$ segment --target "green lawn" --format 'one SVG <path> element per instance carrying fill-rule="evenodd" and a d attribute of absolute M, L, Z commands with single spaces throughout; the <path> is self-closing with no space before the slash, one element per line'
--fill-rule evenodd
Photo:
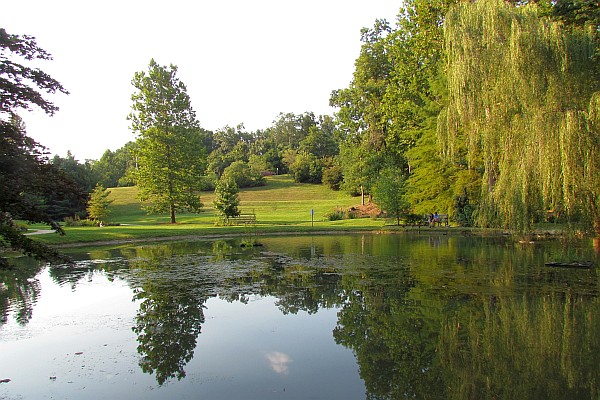
<path fill-rule="evenodd" d="M 54 244 L 71 244 L 75 243 L 118 240 L 143 239 L 178 236 L 196 236 L 231 234 L 242 234 L 249 231 L 266 233 L 279 231 L 302 232 L 317 230 L 376 230 L 384 227 L 386 220 L 367 218 L 330 221 L 325 216 L 337 207 L 346 208 L 360 203 L 360 198 L 350 196 L 342 192 L 333 191 L 323 185 L 303 184 L 294 183 L 290 176 L 285 175 L 268 177 L 266 186 L 240 190 L 240 209 L 243 214 L 256 214 L 257 224 L 251 227 L 237 226 L 220 226 L 215 223 L 218 219 L 212 204 L 215 193 L 205 192 L 200 195 L 204 205 L 204 211 L 198 214 L 177 214 L 177 224 L 170 224 L 168 215 L 147 215 L 136 198 L 137 191 L 136 187 L 112 188 L 110 197 L 113 201 L 111 208 L 112 212 L 110 220 L 120 226 L 92 227 L 65 227 L 66 235 L 38 235 L 35 239 Z M 314 210 L 314 227 L 311 221 L 311 210 Z"/>

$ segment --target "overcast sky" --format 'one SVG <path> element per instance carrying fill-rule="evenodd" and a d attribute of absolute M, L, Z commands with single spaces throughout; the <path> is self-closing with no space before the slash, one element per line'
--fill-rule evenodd
<path fill-rule="evenodd" d="M 377 18 L 384 18 L 395 24 L 402 0 L 237 0 L 103 1 L 30 0 L 4 2 L 1 9 L 0 24 L 9 34 L 25 34 L 35 36 L 39 45 L 54 56 L 54 60 L 41 63 L 41 68 L 63 84 L 71 94 L 48 96 L 61 110 L 52 118 L 39 111 L 21 113 L 27 125 L 27 133 L 55 154 L 64 156 L 69 149 L 78 160 L 97 159 L 108 149 L 115 150 L 135 138 L 126 119 L 131 107 L 131 96 L 134 91 L 131 80 L 136 71 L 146 70 L 152 57 L 161 65 L 175 64 L 178 68 L 178 77 L 186 86 L 202 128 L 213 130 L 242 123 L 250 131 L 269 127 L 280 112 L 334 114 L 328 104 L 331 91 L 348 86 L 360 48 L 360 29 L 371 27 Z"/>

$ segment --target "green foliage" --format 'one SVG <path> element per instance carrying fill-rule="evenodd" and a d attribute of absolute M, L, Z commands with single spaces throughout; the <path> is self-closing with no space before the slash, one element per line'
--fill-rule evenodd
<path fill-rule="evenodd" d="M 66 227 L 97 227 L 98 223 L 92 220 L 88 219 L 82 219 L 77 216 L 73 216 L 75 217 L 68 217 L 64 218 L 63 222 Z"/>
<path fill-rule="evenodd" d="M 81 163 L 68 151 L 65 159 L 56 155 L 51 159 L 51 164 L 61 172 L 66 178 L 75 183 L 80 193 L 90 193 L 98 181 L 98 177 L 92 167 L 92 163 L 88 161 Z M 55 219 L 62 219 L 68 216 L 84 216 L 86 211 L 86 202 L 81 200 L 80 196 L 69 196 L 69 197 L 57 199 L 50 199 L 44 205 L 45 210 Z"/>
<path fill-rule="evenodd" d="M 261 155 L 251 154 L 248 160 L 248 164 L 251 170 L 260 172 L 262 176 L 262 174 L 268 174 L 272 173 L 273 166 L 269 162 L 265 155 Z"/>
<path fill-rule="evenodd" d="M 135 142 L 128 142 L 122 147 L 114 151 L 106 150 L 100 159 L 92 164 L 92 169 L 98 179 L 98 183 L 104 187 L 133 186 L 134 182 L 131 178 L 132 172 L 135 168 L 134 151 L 136 146 Z"/>
<path fill-rule="evenodd" d="M 302 183 L 321 183 L 322 179 L 322 174 L 323 168 L 322 161 L 312 154 L 304 151 L 300 151 L 293 157 L 293 161 L 289 166 L 290 172 L 294 177 L 295 182 Z"/>
<path fill-rule="evenodd" d="M 341 166 L 337 165 L 332 166 L 327 168 L 323 170 L 323 174 L 322 179 L 323 183 L 327 185 L 330 189 L 335 190 L 340 190 L 341 185 L 343 181 L 343 170 Z"/>
<path fill-rule="evenodd" d="M 229 178 L 233 179 L 238 187 L 241 188 L 261 186 L 265 184 L 265 180 L 260 170 L 251 168 L 247 162 L 241 161 L 235 161 L 224 170 L 222 177 L 226 179 Z"/>
<path fill-rule="evenodd" d="M 330 98 L 330 105 L 340 108 L 336 115 L 341 132 L 340 155 L 341 164 L 344 170 L 344 189 L 352 193 L 363 193 L 369 191 L 381 166 L 381 159 L 387 156 L 385 152 L 386 147 L 385 134 L 388 129 L 388 119 L 384 115 L 383 100 L 390 81 L 390 74 L 392 67 L 386 46 L 386 38 L 391 29 L 386 20 L 377 20 L 372 29 L 363 29 L 361 33 L 362 46 L 360 54 L 355 63 L 356 67 L 351 84 L 348 88 L 334 91 Z"/>
<path fill-rule="evenodd" d="M 300 142 L 308 136 L 311 128 L 316 126 L 317 122 L 314 113 L 309 112 L 298 115 L 291 113 L 280 113 L 274 124 L 270 129 L 270 135 L 277 146 L 282 149 L 291 149 L 296 150 L 300 147 Z"/>
<path fill-rule="evenodd" d="M 12 220 L 17 219 L 48 224 L 57 232 L 63 233 L 62 229 L 55 221 L 56 214 L 51 211 L 62 202 L 83 204 L 85 195 L 79 191 L 77 185 L 49 162 L 45 156 L 45 148 L 26 135 L 25 128 L 16 113 L 20 110 L 28 110 L 39 106 L 47 115 L 53 115 L 59 108 L 43 97 L 42 92 L 51 94 L 58 92 L 69 94 L 60 83 L 41 70 L 19 63 L 20 58 L 26 61 L 51 60 L 51 55 L 37 45 L 35 38 L 25 35 L 11 35 L 0 27 L 0 233 L 0 244 L 46 261 L 65 261 L 64 257 L 54 250 L 23 235 Z M 7 266 L 8 262 L 4 258 L 0 258 L 0 266 Z"/>
<path fill-rule="evenodd" d="M 596 30 L 600 28 L 600 8 L 596 0 L 561 0 L 556 1 L 552 9 L 552 16 L 557 19 L 568 25 L 578 27 L 591 28 Z"/>
<path fill-rule="evenodd" d="M 100 224 L 106 222 L 111 213 L 110 206 L 113 200 L 109 200 L 108 197 L 111 192 L 107 190 L 103 187 L 99 185 L 97 185 L 92 192 L 90 196 L 90 200 L 88 201 L 87 210 L 90 219 Z"/>
<path fill-rule="evenodd" d="M 346 212 L 342 209 L 338 207 L 333 211 L 325 215 L 328 221 L 337 221 L 342 220 L 346 217 Z"/>
<path fill-rule="evenodd" d="M 410 205 L 406 199 L 406 181 L 402 174 L 402 171 L 395 167 L 387 167 L 381 171 L 379 178 L 373 189 L 374 199 L 382 211 L 386 212 L 388 216 L 396 219 L 398 225 L 400 225 L 400 220 L 402 216 L 408 213 Z"/>
<path fill-rule="evenodd" d="M 525 232 L 544 210 L 562 205 L 574 219 L 579 213 L 586 215 L 600 234 L 600 219 L 597 177 L 600 173 L 598 158 L 600 134 L 592 119 L 600 86 L 594 60 L 595 42 L 591 33 L 564 30 L 562 25 L 540 17 L 535 7 L 515 7 L 498 0 L 488 0 L 472 3 L 462 3 L 449 13 L 446 20 L 446 42 L 448 50 L 448 66 L 449 108 L 440 116 L 439 135 L 449 162 L 456 162 L 464 156 L 468 168 L 482 172 L 481 199 L 477 221 L 484 226 L 498 225 Z"/>
<path fill-rule="evenodd" d="M 77 183 L 83 192 L 90 192 L 96 185 L 98 179 L 92 168 L 92 164 L 88 161 L 81 163 L 75 159 L 71 152 L 69 150 L 65 158 L 60 157 L 56 155 L 52 158 L 51 163 L 60 170 L 64 172 L 66 176 L 67 176 Z"/>
<path fill-rule="evenodd" d="M 59 108 L 48 100 L 44 99 L 41 92 L 45 92 L 51 94 L 59 92 L 68 94 L 67 90 L 56 80 L 38 68 L 33 68 L 14 61 L 20 57 L 27 61 L 36 60 L 52 60 L 52 56 L 38 45 L 34 37 L 26 35 L 18 35 L 8 34 L 5 29 L 0 28 L 0 60 L 2 60 L 2 67 L 0 73 L 0 113 L 13 114 L 17 109 L 31 110 L 34 105 L 40 108 L 47 114 L 52 116 Z"/>
<path fill-rule="evenodd" d="M 239 199 L 239 189 L 233 177 L 224 175 L 218 182 L 215 189 L 215 197 L 213 204 L 220 216 L 227 219 L 238 216 L 240 214 L 239 207 L 240 200 Z"/>
<path fill-rule="evenodd" d="M 199 212 L 203 206 L 198 194 L 199 188 L 197 177 L 203 175 L 205 168 L 204 132 L 200 128 L 186 91 L 186 86 L 176 77 L 177 67 L 172 65 L 168 67 L 160 66 L 151 59 L 148 72 L 137 72 L 132 82 L 137 91 L 132 97 L 133 102 L 132 111 L 129 117 L 134 131 L 138 133 L 137 146 L 135 153 L 138 165 L 134 174 L 140 197 L 149 212 L 170 212 L 171 223 L 176 223 L 175 212 L 186 211 Z"/>
<path fill-rule="evenodd" d="M 220 177 L 226 168 L 236 161 L 248 162 L 248 147 L 252 137 L 245 130 L 243 125 L 241 124 L 234 128 L 227 125 L 213 134 L 213 144 L 214 148 L 208 157 L 208 170 Z"/>
<path fill-rule="evenodd" d="M 457 223 L 461 226 L 473 226 L 475 221 L 476 207 L 470 203 L 469 197 L 467 192 L 465 188 L 463 194 L 455 197 L 455 214 L 454 218 Z"/>
<path fill-rule="evenodd" d="M 316 126 L 311 126 L 309 129 L 309 133 L 300 143 L 300 150 L 314 155 L 315 157 L 320 158 L 331 157 L 337 155 L 339 151 L 337 142 L 334 137 L 333 132 L 329 132 Z"/>

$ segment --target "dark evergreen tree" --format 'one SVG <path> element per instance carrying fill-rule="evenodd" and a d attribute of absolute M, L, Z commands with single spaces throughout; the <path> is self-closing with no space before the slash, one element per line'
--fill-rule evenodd
<path fill-rule="evenodd" d="M 27 110 L 38 107 L 51 116 L 59 108 L 46 99 L 42 93 L 52 94 L 57 92 L 68 93 L 60 83 L 39 69 L 20 64 L 16 60 L 20 58 L 26 61 L 39 60 L 51 60 L 50 54 L 39 47 L 33 37 L 25 35 L 12 35 L 0 28 L 0 245 L 10 247 L 41 259 L 52 261 L 64 259 L 57 251 L 30 239 L 19 232 L 14 223 L 16 219 L 46 223 L 59 233 L 64 233 L 59 225 L 48 211 L 55 202 L 72 196 L 84 202 L 85 194 L 80 192 L 74 182 L 66 177 L 64 173 L 49 163 L 45 153 L 45 148 L 26 135 L 24 126 L 16 114 L 18 110 Z M 0 266 L 9 265 L 5 259 L 0 259 Z"/>

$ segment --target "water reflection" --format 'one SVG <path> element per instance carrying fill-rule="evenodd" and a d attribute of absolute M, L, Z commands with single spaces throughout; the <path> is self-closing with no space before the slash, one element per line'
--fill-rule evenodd
<path fill-rule="evenodd" d="M 272 370 L 277 373 L 287 375 L 289 372 L 289 367 L 292 360 L 290 356 L 282 352 L 274 351 L 275 352 L 270 352 L 266 354 L 266 358 Z"/>
<path fill-rule="evenodd" d="M 8 322 L 10 313 L 18 324 L 23 325 L 27 323 L 32 317 L 33 307 L 40 295 L 41 289 L 39 281 L 36 277 L 42 268 L 41 264 L 33 260 L 25 260 L 22 258 L 16 260 L 12 263 L 13 267 L 9 269 L 4 269 L 0 268 L 0 327 L 4 324 Z"/>
<path fill-rule="evenodd" d="M 202 306 L 209 296 L 197 282 L 203 279 L 199 276 L 192 276 L 162 265 L 162 261 L 173 257 L 176 252 L 173 246 L 161 245 L 138 248 L 135 260 L 129 265 L 135 283 L 134 290 L 134 299 L 140 302 L 139 309 L 135 318 L 135 325 L 132 329 L 138 336 L 138 352 L 141 357 L 139 364 L 143 371 L 150 374 L 155 373 L 157 382 L 162 385 L 170 378 L 183 379 L 186 375 L 184 366 L 192 359 L 204 318 Z"/>
<path fill-rule="evenodd" d="M 154 375 L 159 385 L 186 377 L 186 368 L 201 345 L 206 300 L 217 296 L 228 301 L 247 302 L 251 296 L 273 296 L 281 313 L 292 316 L 303 311 L 311 315 L 326 307 L 338 309 L 337 323 L 333 331 L 333 342 L 353 350 L 368 398 L 387 399 L 416 398 L 597 398 L 600 375 L 600 328 L 599 281 L 596 269 L 557 269 L 544 266 L 548 260 L 585 260 L 595 258 L 591 244 L 569 245 L 550 243 L 524 246 L 500 239 L 444 236 L 348 235 L 332 236 L 264 237 L 260 248 L 241 248 L 235 240 L 160 244 L 103 250 L 82 257 L 78 269 L 51 268 L 51 275 L 56 282 L 76 290 L 78 282 L 93 279 L 95 273 L 126 280 L 140 306 L 134 320 L 140 369 Z M 35 286 L 37 267 L 20 277 L 4 270 L 1 308 L 5 323 L 11 311 L 22 324 L 27 323 L 40 288 Z M 267 351 L 264 358 L 273 372 L 285 376 L 296 363 L 286 351 Z M 241 333 L 240 340 L 252 340 Z"/>
<path fill-rule="evenodd" d="M 453 316 L 444 320 L 439 339 L 440 365 L 447 377 L 449 397 L 465 399 L 486 398 L 544 398 L 561 399 L 596 398 L 600 395 L 598 387 L 598 366 L 600 362 L 600 324 L 598 299 L 569 293 L 554 293 L 543 297 L 508 297 L 475 299 Z"/>

